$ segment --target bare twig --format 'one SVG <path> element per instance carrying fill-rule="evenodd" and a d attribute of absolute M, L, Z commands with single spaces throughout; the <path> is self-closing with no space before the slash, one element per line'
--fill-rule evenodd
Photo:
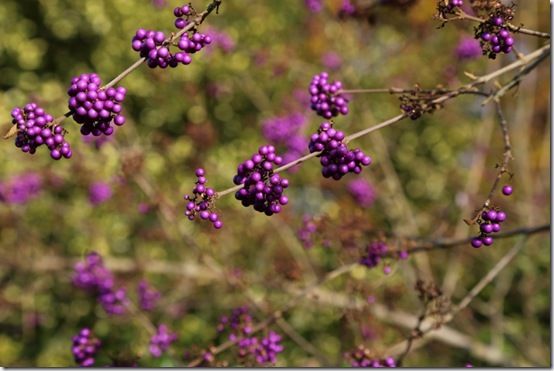
<path fill-rule="evenodd" d="M 471 302 L 488 284 L 494 280 L 497 276 L 513 259 L 522 248 L 527 240 L 528 236 L 522 236 L 512 249 L 489 271 L 457 305 L 453 306 L 449 313 L 445 315 L 441 322 L 441 325 L 448 323 L 455 317 L 455 315 L 468 306 Z M 434 321 L 425 321 L 420 327 L 421 332 L 420 339 L 422 338 L 427 334 L 437 329 L 437 327 Z M 388 354 L 397 355 L 402 353 L 410 340 L 405 340 L 389 348 Z"/>
<path fill-rule="evenodd" d="M 520 26 L 516 26 L 512 24 L 508 23 L 506 25 L 508 29 L 514 32 L 547 39 L 550 39 L 550 34 L 543 32 L 538 31 L 524 28 Z M 458 8 L 456 16 L 451 18 L 442 18 L 441 20 L 445 22 L 461 20 L 469 20 L 474 22 L 483 23 L 487 21 L 481 18 L 472 16 L 464 12 L 462 9 Z"/>
<path fill-rule="evenodd" d="M 502 135 L 504 143 L 504 150 L 502 163 L 498 167 L 498 172 L 485 202 L 474 214 L 472 220 L 464 220 L 468 224 L 475 224 L 482 212 L 490 207 L 493 195 L 496 192 L 501 179 L 504 174 L 508 173 L 508 166 L 513 157 L 511 150 L 512 149 L 507 122 L 502 110 L 501 104 L 498 100 L 494 100 L 499 120 L 499 124 L 502 131 Z"/>

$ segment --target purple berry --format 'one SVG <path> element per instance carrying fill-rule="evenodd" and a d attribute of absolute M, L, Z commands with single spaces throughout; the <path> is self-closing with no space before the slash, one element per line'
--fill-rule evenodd
<path fill-rule="evenodd" d="M 505 196 L 509 196 L 513 193 L 513 189 L 512 186 L 508 185 L 506 185 L 502 188 L 502 192 Z"/>

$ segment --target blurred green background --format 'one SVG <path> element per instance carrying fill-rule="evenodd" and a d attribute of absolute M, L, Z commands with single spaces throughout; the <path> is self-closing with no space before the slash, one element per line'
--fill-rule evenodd
<path fill-rule="evenodd" d="M 502 138 L 492 106 L 481 107 L 478 97 L 461 97 L 447 103 L 445 109 L 415 121 L 404 121 L 353 142 L 373 157 L 374 163 L 360 175 L 374 185 L 378 198 L 371 208 L 359 208 L 344 186 L 353 174 L 338 182 L 322 179 L 317 161 L 308 162 L 288 178 L 290 203 L 281 214 L 270 218 L 240 206 L 231 195 L 217 201 L 225 227 L 215 232 L 208 223 L 190 222 L 183 216 L 183 195 L 192 189 L 195 167 L 205 167 L 210 185 L 220 191 L 231 186 L 236 166 L 265 142 L 261 130 L 263 120 L 293 112 L 305 112 L 310 122 L 305 134 L 315 131 L 322 120 L 300 103 L 298 91 L 305 92 L 313 75 L 325 70 L 349 88 L 458 86 L 468 81 L 464 71 L 482 75 L 516 59 L 513 54 L 492 61 L 484 58 L 468 61 L 459 60 L 454 52 L 461 35 L 471 35 L 474 24 L 454 22 L 439 30 L 434 1 L 426 0 L 370 8 L 370 19 L 340 19 L 335 15 L 342 1 L 327 1 L 324 11 L 312 15 L 301 0 L 261 1 L 224 1 L 218 15 L 212 14 L 200 29 L 213 28 L 230 36 L 236 44 L 230 53 L 216 48 L 196 54 L 191 65 L 167 70 L 140 68 L 122 81 L 128 92 L 124 107 L 128 122 L 117 130 L 113 140 L 99 149 L 81 140 L 78 126 L 69 119 L 64 122 L 73 151 L 72 160 L 52 161 L 42 147 L 32 157 L 16 149 L 11 138 L 1 144 L 0 182 L 28 172 L 39 174 L 44 182 L 39 196 L 22 205 L 0 203 L 0 364 L 7 366 L 73 366 L 69 339 L 83 326 L 91 326 L 106 346 L 96 365 L 102 365 L 121 352 L 140 355 L 140 366 L 178 365 L 183 352 L 211 345 L 218 317 L 254 299 L 261 306 L 256 318 L 286 305 L 292 292 L 326 272 L 357 259 L 351 244 L 360 248 L 379 233 L 428 238 L 467 237 L 477 232 L 463 222 L 486 197 L 502 155 Z M 97 72 L 106 83 L 138 58 L 129 45 L 136 28 L 172 30 L 174 1 L 137 1 L 1 0 L 0 11 L 0 130 L 9 130 L 10 109 L 34 100 L 56 117 L 65 112 L 68 81 L 80 73 Z M 510 364 L 550 365 L 550 238 L 545 234 L 529 239 L 522 254 L 450 325 L 480 343 L 493 344 Z M 494 200 L 510 214 L 506 229 L 544 224 L 550 219 L 549 69 L 545 62 L 516 89 L 505 96 L 504 105 L 514 145 L 513 197 Z M 137 282 L 145 277 L 162 292 L 162 304 L 149 318 L 155 323 L 166 323 L 180 335 L 169 356 L 154 360 L 147 354 L 148 332 L 132 317 L 109 318 L 91 297 L 71 286 L 72 264 L 91 250 L 100 251 L 133 298 Z M 336 300 L 314 305 L 314 298 L 303 300 L 285 319 L 335 365 L 345 364 L 342 354 L 362 342 L 379 354 L 407 335 L 410 330 L 378 320 L 369 309 L 349 309 Z M 369 292 L 386 308 L 418 315 L 413 259 L 392 265 L 394 273 L 385 277 L 381 269 L 356 270 L 326 286 L 330 295 L 364 298 Z M 456 303 L 514 245 L 514 239 L 503 239 L 487 249 L 475 250 L 467 246 L 425 255 L 437 283 Z M 348 134 L 399 114 L 397 98 L 386 95 L 354 95 L 348 115 L 335 121 Z M 437 366 L 489 365 L 471 352 L 435 340 L 408 355 L 405 366 Z M 548 1 L 525 1 L 519 6 L 514 23 L 542 31 L 550 28 Z M 296 236 L 305 214 L 325 218 L 325 234 L 310 251 L 303 249 Z M 287 338 L 278 366 L 320 366 L 318 358 Z M 88 187 L 99 180 L 111 184 L 114 197 L 95 207 L 88 200 Z M 515 35 L 518 50 L 526 54 L 542 45 L 538 38 Z M 330 52 L 340 55 L 341 65 L 333 70 L 326 68 L 323 57 Z M 221 276 L 236 276 L 250 294 Z M 204 9 L 207 1 L 194 1 L 196 9 Z"/>

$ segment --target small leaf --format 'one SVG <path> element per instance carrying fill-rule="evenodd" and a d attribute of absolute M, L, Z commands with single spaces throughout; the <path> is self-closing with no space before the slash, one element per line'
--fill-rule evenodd
<path fill-rule="evenodd" d="M 468 77 L 473 80 L 476 80 L 477 78 L 478 77 L 473 74 L 469 72 L 465 71 L 464 70 L 464 74 Z"/>
<path fill-rule="evenodd" d="M 12 126 L 6 133 L 3 137 L 4 139 L 8 139 L 16 135 L 18 130 L 16 125 L 12 125 Z"/>

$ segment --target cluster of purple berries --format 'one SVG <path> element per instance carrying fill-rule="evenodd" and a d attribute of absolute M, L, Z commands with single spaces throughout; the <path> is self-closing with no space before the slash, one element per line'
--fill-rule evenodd
<path fill-rule="evenodd" d="M 96 295 L 97 299 L 107 313 L 117 315 L 125 313 L 128 302 L 125 288 L 115 288 L 113 275 L 109 269 L 104 266 L 102 258 L 97 252 L 90 252 L 85 258 L 85 262 L 77 262 L 74 268 L 74 275 L 72 281 L 74 285 Z"/>
<path fill-rule="evenodd" d="M 17 133 L 14 144 L 24 152 L 34 154 L 40 145 L 44 144 L 49 148 L 51 157 L 57 161 L 63 157 L 68 158 L 72 157 L 72 152 L 69 143 L 65 141 L 65 134 L 63 128 L 58 125 L 50 125 L 54 120 L 52 116 L 44 111 L 45 110 L 33 102 L 27 104 L 22 108 L 16 107 L 11 111 L 12 121 L 13 125 L 17 125 Z"/>
<path fill-rule="evenodd" d="M 176 55 L 171 54 L 166 41 L 166 35 L 161 31 L 147 30 L 140 28 L 136 32 L 132 40 L 132 49 L 140 53 L 140 56 L 147 59 L 148 66 L 152 68 L 158 67 L 162 68 L 175 67 L 180 63 L 187 65 L 191 63 L 192 59 L 188 54 L 181 52 L 174 54 Z"/>
<path fill-rule="evenodd" d="M 388 247 L 386 243 L 382 241 L 375 241 L 370 243 L 366 248 L 365 254 L 360 258 L 359 263 L 369 268 L 372 268 L 378 265 L 385 256 L 388 250 Z"/>
<path fill-rule="evenodd" d="M 463 0 L 449 0 L 448 2 L 448 6 L 452 8 L 458 7 L 462 7 L 463 5 Z"/>
<path fill-rule="evenodd" d="M 490 246 L 493 244 L 494 240 L 491 234 L 498 233 L 501 229 L 501 225 L 507 218 L 507 214 L 498 208 L 490 209 L 482 212 L 478 221 L 480 228 L 480 235 L 471 240 L 471 246 L 475 248 L 479 248 L 483 246 Z M 505 185 L 502 189 L 503 195 L 510 196 L 513 192 L 513 187 L 509 185 Z"/>
<path fill-rule="evenodd" d="M 479 25 L 476 30 L 475 36 L 480 42 L 483 54 L 488 56 L 491 59 L 495 59 L 497 54 L 502 53 L 508 54 L 513 50 L 514 40 L 511 34 L 508 30 L 505 24 L 505 20 L 501 15 L 492 14 L 487 20 Z"/>
<path fill-rule="evenodd" d="M 190 64 L 192 61 L 190 54 L 194 54 L 212 42 L 211 36 L 196 32 L 190 35 L 186 33 L 182 35 L 176 45 L 181 51 L 173 54 L 170 50 L 169 45 L 163 32 L 142 29 L 138 29 L 132 40 L 132 49 L 140 53 L 141 56 L 147 59 L 148 66 L 152 68 L 158 67 L 162 68 L 173 67 L 177 67 L 179 63 L 186 65 Z"/>
<path fill-rule="evenodd" d="M 153 310 L 161 296 L 160 292 L 156 290 L 149 285 L 147 281 L 143 280 L 138 284 L 138 291 L 139 305 L 141 309 L 145 311 L 149 311 Z"/>
<path fill-rule="evenodd" d="M 211 36 L 197 32 L 191 34 L 186 34 L 182 35 L 178 43 L 178 48 L 186 53 L 193 54 L 201 50 L 206 46 L 212 43 L 212 39 Z"/>
<path fill-rule="evenodd" d="M 362 166 L 366 166 L 370 165 L 372 161 L 370 157 L 365 155 L 361 149 L 357 148 L 353 150 L 349 150 L 347 146 L 343 141 L 345 137 L 344 132 L 333 129 L 333 123 L 325 122 L 320 125 L 317 133 L 312 134 L 309 146 L 310 153 L 317 152 L 321 152 L 319 155 L 322 168 L 322 175 L 326 178 L 332 178 L 339 181 L 344 175 L 350 172 L 358 174 L 362 171 Z"/>
<path fill-rule="evenodd" d="M 194 10 L 190 4 L 186 5 L 184 5 L 180 7 L 175 7 L 173 11 L 173 13 L 176 18 L 174 24 L 177 29 L 181 29 L 185 28 L 188 23 L 189 19 L 189 17 L 193 15 L 194 11 Z"/>
<path fill-rule="evenodd" d="M 327 119 L 338 116 L 340 114 L 345 115 L 349 113 L 348 103 L 348 99 L 341 93 L 342 85 L 341 81 L 328 82 L 328 75 L 325 71 L 319 74 L 314 76 L 309 87 L 309 92 L 311 96 L 311 108 L 319 115 Z"/>
<path fill-rule="evenodd" d="M 230 316 L 221 315 L 217 328 L 218 333 L 221 333 L 228 329 L 230 333 L 229 338 L 231 340 L 236 339 L 237 336 L 248 336 L 253 332 L 252 322 L 253 320 L 248 307 L 246 306 L 242 306 L 233 309 Z"/>
<path fill-rule="evenodd" d="M 10 204 L 24 204 L 30 200 L 38 196 L 41 190 L 42 184 L 42 180 L 40 175 L 35 173 L 24 173 L 12 177 L 4 181 L 0 182 L 0 202 L 4 202 Z"/>
<path fill-rule="evenodd" d="M 157 329 L 156 333 L 152 336 L 150 340 L 149 351 L 152 356 L 156 358 L 161 357 L 162 354 L 167 351 L 172 343 L 177 340 L 177 335 L 169 330 L 167 326 L 163 324 L 160 324 Z"/>
<path fill-rule="evenodd" d="M 375 241 L 366 246 L 364 254 L 360 257 L 359 263 L 369 268 L 372 268 L 376 266 L 387 256 L 388 250 L 388 246 L 385 242 L 381 241 Z M 402 260 L 406 260 L 409 256 L 408 250 L 399 250 L 391 254 L 395 259 Z M 385 264 L 383 268 L 383 272 L 388 275 L 392 272 L 392 268 L 389 264 Z"/>
<path fill-rule="evenodd" d="M 100 77 L 94 73 L 89 74 L 82 74 L 76 77 L 71 80 L 71 86 L 68 90 L 69 99 L 68 106 L 72 113 L 73 118 L 77 123 L 82 124 L 81 131 L 82 135 L 87 135 L 92 134 L 93 136 L 108 135 L 113 134 L 114 130 L 112 123 L 118 126 L 125 124 L 125 117 L 121 114 L 122 108 L 122 104 L 126 95 L 126 89 L 123 87 L 103 89 Z"/>
<path fill-rule="evenodd" d="M 282 337 L 278 334 L 272 331 L 269 331 L 268 335 L 262 338 L 254 347 L 253 351 L 253 355 L 257 363 L 261 365 L 271 364 L 275 364 L 277 360 L 277 355 L 283 351 L 284 347 L 281 343 Z"/>
<path fill-rule="evenodd" d="M 281 336 L 273 331 L 269 331 L 268 335 L 260 339 L 256 337 L 252 337 L 234 338 L 233 341 L 235 341 L 238 348 L 238 356 L 241 358 L 245 358 L 252 356 L 256 363 L 261 366 L 271 364 L 275 364 L 277 360 L 277 355 L 285 349 L 281 343 Z"/>
<path fill-rule="evenodd" d="M 198 168 L 195 173 L 197 177 L 197 181 L 195 186 L 193 189 L 193 195 L 185 195 L 184 199 L 188 201 L 186 207 L 185 215 L 187 216 L 189 220 L 194 220 L 198 216 L 203 220 L 208 220 L 212 223 L 214 228 L 218 229 L 222 228 L 223 224 L 219 219 L 218 214 L 212 210 L 216 192 L 211 188 L 205 185 L 207 181 L 204 169 Z"/>
<path fill-rule="evenodd" d="M 236 175 L 233 180 L 234 184 L 243 186 L 235 195 L 236 199 L 240 200 L 243 206 L 247 207 L 252 205 L 256 211 L 263 212 L 269 216 L 280 212 L 283 206 L 288 203 L 288 199 L 283 193 L 285 189 L 289 186 L 289 181 L 273 172 L 273 167 L 282 163 L 282 158 L 275 153 L 275 147 L 271 145 L 264 145 L 259 147 L 258 152 L 238 166 Z"/>
<path fill-rule="evenodd" d="M 361 345 L 355 349 L 345 354 L 345 357 L 349 360 L 351 367 L 377 368 L 381 367 L 394 368 L 396 367 L 396 361 L 391 357 L 387 357 L 383 359 L 379 359 L 371 357 L 371 352 L 366 348 Z"/>
<path fill-rule="evenodd" d="M 457 8 L 462 7 L 463 5 L 463 0 L 438 0 L 437 8 L 438 8 L 439 15 L 444 18 L 446 18 L 450 14 L 455 14 Z"/>
<path fill-rule="evenodd" d="M 77 335 L 73 336 L 72 341 L 72 352 L 76 363 L 83 367 L 90 367 L 94 365 L 95 361 L 95 356 L 99 349 L 101 344 L 100 340 L 94 337 L 91 330 L 87 328 L 82 328 Z"/>
<path fill-rule="evenodd" d="M 218 324 L 217 329 L 219 333 L 229 330 L 229 340 L 235 342 L 238 349 L 238 354 L 240 358 L 244 358 L 252 356 L 256 363 L 260 365 L 275 364 L 278 353 L 282 352 L 285 348 L 281 344 L 282 337 L 273 331 L 269 331 L 268 335 L 260 339 L 252 335 L 253 329 L 253 321 L 247 306 L 234 308 L 230 316 L 222 316 Z"/>
<path fill-rule="evenodd" d="M 100 303 L 106 312 L 111 315 L 123 315 L 126 311 L 129 300 L 128 301 L 126 290 L 125 288 L 114 288 L 101 293 L 98 297 Z"/>
<path fill-rule="evenodd" d="M 498 233 L 501 229 L 501 224 L 506 220 L 507 216 L 505 212 L 501 210 L 497 209 L 489 209 L 481 214 L 479 222 L 480 226 L 480 236 L 476 237 L 471 240 L 471 245 L 475 248 L 479 248 L 484 245 L 489 246 L 493 244 L 493 237 L 489 236 L 493 233 Z"/>

